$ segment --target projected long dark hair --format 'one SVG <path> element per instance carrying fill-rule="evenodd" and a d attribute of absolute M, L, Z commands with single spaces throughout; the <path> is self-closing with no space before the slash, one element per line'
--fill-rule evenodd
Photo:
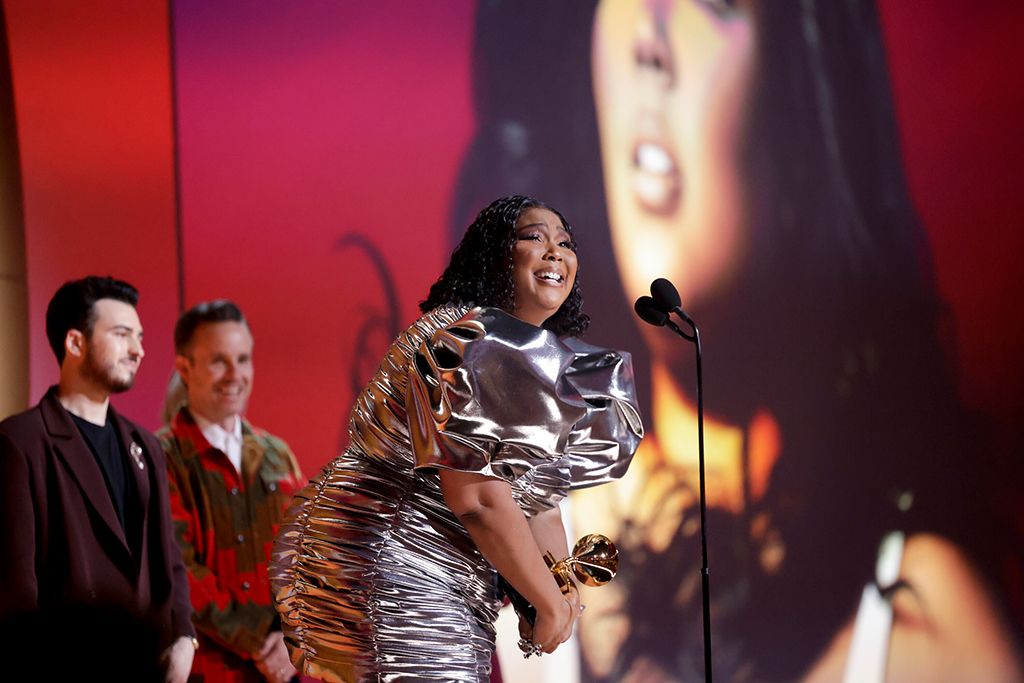
<path fill-rule="evenodd" d="M 881 535 L 892 529 L 935 532 L 956 542 L 983 568 L 989 543 L 976 522 L 989 513 L 955 466 L 968 440 L 954 376 L 947 311 L 936 290 L 927 240 L 911 204 L 902 169 L 883 45 L 874 2 L 807 2 L 759 3 L 753 10 L 757 64 L 741 156 L 751 257 L 730 297 L 691 313 L 715 318 L 714 331 L 704 337 L 708 405 L 718 415 L 744 425 L 761 406 L 771 410 L 782 431 L 782 452 L 764 496 L 733 520 L 714 511 L 712 560 L 719 607 L 720 656 L 759 680 L 794 680 L 855 610 L 861 584 L 870 579 Z M 590 78 L 590 39 L 595 2 L 560 3 L 489 0 L 478 6 L 473 65 L 478 131 L 465 157 L 452 211 L 454 227 L 500 186 L 543 192 L 589 230 L 580 255 L 589 265 L 588 288 L 602 293 L 602 312 L 591 327 L 594 340 L 634 350 L 639 346 L 612 259 Z M 663 552 L 640 546 L 623 551 L 626 610 L 633 625 L 619 653 L 619 674 L 638 656 L 653 658 L 670 671 L 700 670 L 699 601 L 672 602 L 682 576 L 696 576 L 697 553 L 681 522 L 675 541 Z M 785 546 L 785 559 L 777 573 L 760 570 L 750 532 L 753 519 L 767 519 Z M 671 369 L 683 386 L 692 386 L 692 369 L 681 363 Z M 802 629 L 797 643 L 790 630 L 771 626 L 782 616 Z M 643 390 L 644 353 L 634 353 Z M 529 34 L 530 50 L 522 50 L 520 37 Z M 531 92 L 531 98 L 507 97 L 517 91 Z"/>

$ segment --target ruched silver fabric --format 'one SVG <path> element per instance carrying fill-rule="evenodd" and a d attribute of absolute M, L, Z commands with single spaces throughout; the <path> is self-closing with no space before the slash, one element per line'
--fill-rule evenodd
<path fill-rule="evenodd" d="M 488 681 L 494 647 L 494 623 L 499 602 L 495 572 L 476 548 L 464 527 L 444 504 L 437 473 L 440 468 L 474 472 L 505 480 L 527 517 L 554 506 L 571 488 L 598 484 L 623 475 L 643 433 L 635 399 L 629 355 L 558 337 L 493 308 L 443 307 L 424 315 L 393 343 L 374 377 L 356 400 L 350 420 L 350 446 L 296 496 L 277 539 L 269 574 L 293 661 L 302 673 L 328 681 Z"/>

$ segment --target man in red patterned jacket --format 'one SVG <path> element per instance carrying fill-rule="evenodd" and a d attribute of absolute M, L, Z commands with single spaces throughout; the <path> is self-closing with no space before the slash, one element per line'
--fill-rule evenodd
<path fill-rule="evenodd" d="M 253 337 L 239 307 L 227 300 L 200 303 L 182 315 L 175 327 L 176 368 L 187 390 L 187 401 L 168 426 L 158 434 L 167 457 L 174 528 L 189 575 L 195 623 L 201 644 L 193 662 L 192 681 L 266 681 L 282 683 L 296 676 L 283 641 L 268 582 L 267 564 L 278 525 L 294 491 L 300 487 L 301 477 L 295 458 L 285 442 L 253 427 L 242 417 L 253 386 Z"/>

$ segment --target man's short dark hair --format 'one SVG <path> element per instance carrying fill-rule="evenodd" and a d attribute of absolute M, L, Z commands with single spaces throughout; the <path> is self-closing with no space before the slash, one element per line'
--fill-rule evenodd
<path fill-rule="evenodd" d="M 65 355 L 65 342 L 68 331 L 73 329 L 81 331 L 87 338 L 91 336 L 96 318 L 94 304 L 100 299 L 113 299 L 137 307 L 139 294 L 137 289 L 129 283 L 110 277 L 88 276 L 79 280 L 65 282 L 57 291 L 49 302 L 46 313 L 46 332 L 49 343 L 56 356 L 59 365 L 63 363 Z"/>
<path fill-rule="evenodd" d="M 174 347 L 177 355 L 185 355 L 197 329 L 203 324 L 226 322 L 236 322 L 248 325 L 243 314 L 237 305 L 228 300 L 215 300 L 197 304 L 181 315 L 175 326 L 174 333 Z"/>

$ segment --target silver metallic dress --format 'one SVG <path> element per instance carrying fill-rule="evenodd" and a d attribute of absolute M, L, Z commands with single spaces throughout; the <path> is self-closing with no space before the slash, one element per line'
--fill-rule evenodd
<path fill-rule="evenodd" d="M 495 573 L 442 498 L 437 472 L 441 467 L 505 479 L 526 516 L 555 506 L 569 489 L 599 484 L 623 475 L 643 433 L 635 400 L 630 356 L 558 337 L 493 308 L 441 307 L 423 316 L 392 344 L 376 374 L 356 400 L 350 420 L 350 447 L 298 493 L 277 540 L 269 573 L 292 658 L 302 673 L 329 681 L 488 681 L 494 644 L 494 623 L 499 602 Z"/>

